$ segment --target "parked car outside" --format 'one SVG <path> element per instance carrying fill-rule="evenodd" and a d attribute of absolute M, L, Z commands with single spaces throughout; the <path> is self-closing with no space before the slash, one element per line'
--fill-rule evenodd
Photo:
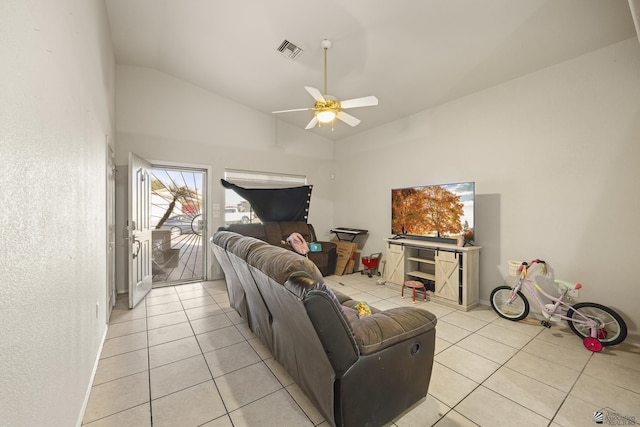
<path fill-rule="evenodd" d="M 178 236 L 184 234 L 193 234 L 193 233 L 201 235 L 203 227 L 201 214 L 192 215 L 190 214 L 184 214 L 171 217 L 167 219 L 160 229 L 170 229 L 173 236 Z"/>
<path fill-rule="evenodd" d="M 237 223 L 247 224 L 251 221 L 252 213 L 250 212 L 241 212 L 237 209 L 239 208 L 227 206 L 225 209 L 225 224 L 227 225 Z"/>

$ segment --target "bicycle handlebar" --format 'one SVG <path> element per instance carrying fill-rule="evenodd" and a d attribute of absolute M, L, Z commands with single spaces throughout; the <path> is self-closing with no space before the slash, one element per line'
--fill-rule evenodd
<path fill-rule="evenodd" d="M 525 274 L 525 278 L 528 271 L 528 270 L 536 264 L 542 264 L 542 273 L 546 275 L 546 263 L 544 260 L 538 259 L 534 259 L 528 263 L 526 262 L 522 262 L 522 270 Z"/>

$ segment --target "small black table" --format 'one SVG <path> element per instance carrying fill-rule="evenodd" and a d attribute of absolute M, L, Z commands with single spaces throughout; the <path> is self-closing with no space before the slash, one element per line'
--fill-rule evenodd
<path fill-rule="evenodd" d="M 359 229 L 343 227 L 338 227 L 330 230 L 331 232 L 336 234 L 337 239 L 340 241 L 347 241 L 353 242 L 355 238 L 359 235 L 363 235 L 368 233 L 368 230 Z"/>

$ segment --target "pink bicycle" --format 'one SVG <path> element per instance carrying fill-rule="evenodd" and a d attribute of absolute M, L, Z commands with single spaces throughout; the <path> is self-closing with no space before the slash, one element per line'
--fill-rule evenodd
<path fill-rule="evenodd" d="M 546 273 L 546 262 L 536 259 L 528 263 L 523 261 L 517 271 L 519 278 L 513 286 L 500 286 L 495 288 L 490 295 L 490 302 L 492 307 L 498 315 L 508 320 L 517 321 L 524 319 L 529 313 L 530 303 L 521 291 L 524 286 L 530 294 L 546 319 L 541 322 L 546 328 L 551 326 L 550 320 L 562 319 L 567 321 L 570 328 L 574 333 L 583 339 L 583 344 L 589 351 L 600 352 L 604 346 L 611 346 L 622 343 L 627 335 L 627 327 L 620 315 L 610 308 L 596 303 L 585 302 L 571 305 L 563 301 L 569 291 L 581 289 L 582 284 L 558 280 L 554 280 L 560 292 L 560 296 L 553 296 L 544 291 L 534 280 L 528 278 L 529 270 L 537 264 L 542 270 L 542 274 Z M 549 299 L 552 303 L 546 304 L 540 299 L 540 294 Z"/>

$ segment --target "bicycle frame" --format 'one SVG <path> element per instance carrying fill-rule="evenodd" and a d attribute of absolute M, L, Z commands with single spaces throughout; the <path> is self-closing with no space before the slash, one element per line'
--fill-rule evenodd
<path fill-rule="evenodd" d="M 578 311 L 574 311 L 574 316 L 579 315 L 580 319 L 573 317 L 569 317 L 557 310 L 562 306 L 568 309 L 572 309 L 570 305 L 564 302 L 564 298 L 569 290 L 566 286 L 561 290 L 560 295 L 556 297 L 546 292 L 535 282 L 527 277 L 528 269 L 537 263 L 542 262 L 536 259 L 527 265 L 523 265 L 520 277 L 512 289 L 512 295 L 509 301 L 510 304 L 515 298 L 518 292 L 524 287 L 534 300 L 537 306 L 545 313 L 550 316 L 554 316 L 561 319 L 589 327 L 591 338 L 598 338 L 599 323 L 594 319 L 587 317 Z M 539 293 L 553 302 L 553 308 L 548 308 L 541 299 Z"/>

